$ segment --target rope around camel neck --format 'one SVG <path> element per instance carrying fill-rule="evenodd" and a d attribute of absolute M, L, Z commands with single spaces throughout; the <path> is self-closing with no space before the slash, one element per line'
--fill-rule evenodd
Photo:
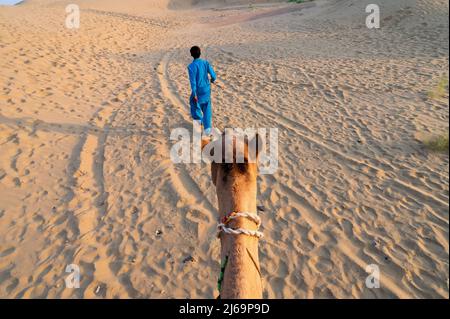
<path fill-rule="evenodd" d="M 235 229 L 229 228 L 226 225 L 232 220 L 240 217 L 247 218 L 251 220 L 256 223 L 258 229 L 261 224 L 261 220 L 258 215 L 247 212 L 232 212 L 232 213 L 224 217 L 222 223 L 218 224 L 219 236 L 221 231 L 228 234 L 238 235 L 243 234 L 259 238 L 263 238 L 263 233 L 256 230 L 251 230 L 240 228 Z"/>
<path fill-rule="evenodd" d="M 256 223 L 258 228 L 259 228 L 261 224 L 261 220 L 259 216 L 258 215 L 247 212 L 233 212 L 223 218 L 222 222 L 223 224 L 227 224 L 230 220 L 235 219 L 239 217 L 242 217 L 247 218 L 251 220 Z"/>
<path fill-rule="evenodd" d="M 242 234 L 259 238 L 261 238 L 264 236 L 263 233 L 259 232 L 260 231 L 249 230 L 241 228 L 234 229 L 226 227 L 224 224 L 219 224 L 218 226 L 219 232 L 223 232 L 227 234 L 239 235 Z"/>

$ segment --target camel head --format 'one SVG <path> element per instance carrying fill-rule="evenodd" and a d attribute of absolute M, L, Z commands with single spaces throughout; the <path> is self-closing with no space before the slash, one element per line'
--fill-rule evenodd
<path fill-rule="evenodd" d="M 233 211 L 248 211 L 252 212 L 256 211 L 257 175 L 258 174 L 257 161 L 263 145 L 262 135 L 256 134 L 249 139 L 247 136 L 239 136 L 233 135 L 227 139 L 224 132 L 220 138 L 214 141 L 202 140 L 202 149 L 208 146 L 211 157 L 216 150 L 222 149 L 219 159 L 216 155 L 214 160 L 211 162 L 211 169 L 212 181 L 215 186 L 218 199 L 220 218 Z"/>
<path fill-rule="evenodd" d="M 212 181 L 216 188 L 219 207 L 219 220 L 223 220 L 224 217 L 233 212 L 249 212 L 256 215 L 257 177 L 257 160 L 263 145 L 262 137 L 257 134 L 252 139 L 232 137 L 227 139 L 223 133 L 221 138 L 211 142 L 207 140 L 202 141 L 203 154 L 215 155 L 211 165 Z M 246 235 L 237 235 L 221 233 L 221 259 L 228 261 L 223 276 L 223 282 L 220 292 L 221 298 L 227 299 L 246 298 L 262 298 L 262 290 L 261 273 L 259 269 L 258 244 L 258 238 Z M 253 231 L 258 230 L 258 225 L 250 219 L 243 217 L 230 220 L 226 226 L 235 229 L 243 229 Z M 217 152 L 221 154 L 211 154 Z"/>

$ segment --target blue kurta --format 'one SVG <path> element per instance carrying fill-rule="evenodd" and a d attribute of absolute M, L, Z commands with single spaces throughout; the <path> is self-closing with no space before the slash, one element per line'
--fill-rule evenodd
<path fill-rule="evenodd" d="M 194 120 L 198 120 L 202 122 L 204 129 L 209 131 L 212 126 L 211 94 L 211 88 L 210 81 L 214 82 L 216 79 L 216 74 L 208 61 L 199 58 L 195 60 L 188 66 L 188 70 L 191 88 L 190 104 L 191 110 L 191 114 Z M 194 97 L 197 97 L 198 103 L 194 102 Z"/>

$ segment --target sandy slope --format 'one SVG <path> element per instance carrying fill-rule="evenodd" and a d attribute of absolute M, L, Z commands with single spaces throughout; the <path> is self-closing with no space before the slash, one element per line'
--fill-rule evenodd
<path fill-rule="evenodd" d="M 64 28 L 66 1 L 29 1 L 18 7 L 0 9 L 0 298 L 79 298 L 86 297 L 155 298 L 214 297 L 219 265 L 219 242 L 215 239 L 216 199 L 206 165 L 175 165 L 169 160 L 170 129 L 190 126 L 186 102 L 189 93 L 185 67 L 189 63 L 188 48 L 194 43 L 202 45 L 221 78 L 223 88 L 214 90 L 215 124 L 220 128 L 250 126 L 279 128 L 279 169 L 276 174 L 260 176 L 259 205 L 266 207 L 262 215 L 265 238 L 260 247 L 266 298 L 400 297 L 449 297 L 448 155 L 426 152 L 416 136 L 445 132 L 449 125 L 448 96 L 431 100 L 428 95 L 442 77 L 448 77 L 448 1 L 381 1 L 382 29 L 369 31 L 365 26 L 365 1 L 317 1 L 314 7 L 300 11 L 293 4 L 291 13 L 281 14 L 287 4 L 251 8 L 245 7 L 223 10 L 166 10 L 166 6 L 177 7 L 177 1 L 140 1 L 125 6 L 119 1 L 81 1 L 81 29 L 75 32 Z M 365 265 L 376 263 L 381 269 L 381 289 L 365 288 Z M 81 267 L 81 289 L 65 289 L 66 265 L 75 263 Z"/>

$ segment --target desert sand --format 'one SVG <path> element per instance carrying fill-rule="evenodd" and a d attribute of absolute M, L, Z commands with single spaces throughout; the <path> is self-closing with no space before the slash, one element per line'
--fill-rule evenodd
<path fill-rule="evenodd" d="M 381 29 L 368 29 L 365 24 L 367 1 L 347 0 L 294 4 L 251 1 L 76 0 L 81 10 L 80 29 L 65 28 L 65 6 L 75 1 L 29 0 L 14 7 L 0 7 L 0 298 L 214 298 L 220 268 L 219 241 L 216 237 L 217 201 L 207 164 L 174 164 L 169 157 L 171 129 L 191 126 L 188 104 L 189 89 L 186 68 L 190 62 L 189 47 L 199 45 L 216 70 L 222 88 L 213 88 L 214 125 L 222 130 L 228 127 L 262 127 L 279 129 L 279 169 L 274 175 L 260 175 L 258 201 L 265 237 L 260 243 L 260 258 L 265 298 L 449 298 L 449 154 L 431 152 L 424 147 L 421 138 L 449 131 L 448 84 L 443 96 L 431 98 L 429 94 L 448 73 L 448 0 L 380 0 Z M 78 290 L 65 287 L 66 267 L 72 263 L 80 267 L 81 282 Z M 381 273 L 379 290 L 366 288 L 366 265 L 377 264 Z"/>

